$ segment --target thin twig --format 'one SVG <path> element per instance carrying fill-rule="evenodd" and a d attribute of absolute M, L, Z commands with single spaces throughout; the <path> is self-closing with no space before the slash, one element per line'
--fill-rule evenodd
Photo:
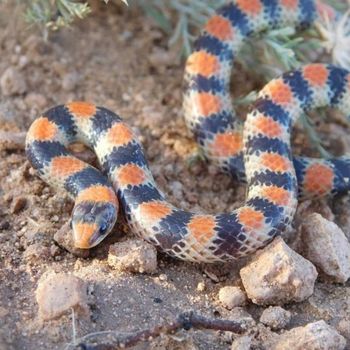
<path fill-rule="evenodd" d="M 173 333 L 181 329 L 188 330 L 192 328 L 197 329 L 208 329 L 224 331 L 228 331 L 239 334 L 243 333 L 247 330 L 247 326 L 243 323 L 235 321 L 214 319 L 207 318 L 196 314 L 191 311 L 182 313 L 172 322 L 165 323 L 154 327 L 150 329 L 141 330 L 129 335 L 118 336 L 118 332 L 109 332 L 109 336 L 117 336 L 109 342 L 107 342 L 96 344 L 89 344 L 82 342 L 76 346 L 76 350 L 111 350 L 128 348 L 141 342 L 151 340 L 163 334 Z M 88 340 L 86 336 L 84 340 Z"/>

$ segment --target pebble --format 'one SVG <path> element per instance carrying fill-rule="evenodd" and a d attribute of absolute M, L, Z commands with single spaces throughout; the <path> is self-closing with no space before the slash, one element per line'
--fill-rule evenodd
<path fill-rule="evenodd" d="M 36 292 L 36 299 L 39 306 L 39 318 L 44 321 L 56 319 L 65 314 L 71 313 L 72 307 L 76 313 L 83 316 L 88 316 L 90 312 L 89 311 L 87 292 L 87 286 L 83 280 L 75 276 L 64 273 L 52 273 L 42 277 L 39 282 Z"/>
<path fill-rule="evenodd" d="M 13 67 L 8 67 L 3 73 L 0 78 L 0 85 L 2 93 L 5 96 L 10 96 L 19 95 L 25 93 L 27 89 L 27 85 L 22 74 L 15 68 Z"/>
<path fill-rule="evenodd" d="M 74 245 L 72 230 L 70 226 L 69 222 L 67 222 L 55 233 L 53 238 L 59 246 L 60 246 L 64 248 L 75 256 L 83 258 L 87 258 L 90 254 L 90 250 L 88 249 L 84 249 L 76 248 Z"/>
<path fill-rule="evenodd" d="M 59 216 L 55 215 L 51 217 L 51 221 L 56 223 L 59 222 L 59 218 L 60 220 Z"/>
<path fill-rule="evenodd" d="M 178 181 L 173 181 L 169 183 L 169 188 L 170 188 L 172 192 L 176 199 L 177 198 L 181 199 L 183 192 L 183 184 Z"/>
<path fill-rule="evenodd" d="M 121 95 L 123 101 L 126 102 L 130 102 L 132 100 L 132 96 L 131 98 L 130 94 L 124 92 L 123 94 L 122 92 L 122 97 Z"/>
<path fill-rule="evenodd" d="M 197 288 L 196 288 L 198 292 L 204 292 L 206 290 L 206 286 L 205 282 L 201 281 L 203 282 L 199 282 L 197 285 Z"/>
<path fill-rule="evenodd" d="M 225 286 L 219 290 L 219 294 L 218 296 L 219 300 L 224 307 L 230 310 L 236 307 L 245 305 L 247 300 L 246 296 L 242 290 L 238 287 L 229 286 Z"/>
<path fill-rule="evenodd" d="M 53 257 L 59 256 L 61 252 L 61 251 L 59 247 L 53 244 L 50 247 L 50 255 Z"/>
<path fill-rule="evenodd" d="M 302 224 L 301 229 L 302 254 L 316 266 L 320 273 L 327 276 L 327 280 L 338 283 L 344 283 L 350 278 L 350 244 L 342 230 L 334 223 L 324 218 L 319 214 L 315 213 L 307 216 Z"/>
<path fill-rule="evenodd" d="M 27 56 L 25 55 L 21 55 L 18 60 L 18 67 L 20 68 L 24 68 L 28 65 L 29 61 Z"/>
<path fill-rule="evenodd" d="M 252 346 L 252 337 L 247 335 L 243 336 L 242 336 L 234 340 L 231 346 L 231 350 L 251 350 Z"/>
<path fill-rule="evenodd" d="M 0 317 L 2 318 L 6 316 L 10 313 L 9 310 L 1 306 L 0 307 Z"/>
<path fill-rule="evenodd" d="M 291 313 L 288 311 L 279 306 L 272 306 L 264 310 L 260 318 L 260 322 L 274 330 L 277 330 L 285 328 L 289 323 L 291 318 Z"/>
<path fill-rule="evenodd" d="M 345 349 L 346 341 L 337 331 L 328 325 L 325 321 L 321 320 L 313 323 L 310 323 L 303 327 L 298 327 L 286 332 L 280 336 L 278 341 L 273 350 L 291 350 L 289 349 L 298 350 L 341 350 Z"/>
<path fill-rule="evenodd" d="M 262 250 L 256 253 L 249 264 L 240 270 L 241 278 L 246 292 L 249 298 L 255 303 L 261 305 L 277 305 L 294 301 L 300 302 L 312 295 L 314 288 L 314 284 L 317 277 L 317 271 L 313 264 L 289 248 L 282 238 L 277 237 L 274 241 Z"/>
<path fill-rule="evenodd" d="M 108 259 L 108 264 L 113 268 L 117 270 L 130 272 L 137 273 L 154 273 L 157 269 L 157 252 L 154 246 L 142 240 L 127 240 L 129 241 L 121 242 L 117 243 L 110 246 L 109 250 Z"/>
<path fill-rule="evenodd" d="M 62 88 L 66 91 L 73 91 L 76 87 L 80 79 L 79 75 L 75 72 L 71 72 L 64 75 L 62 79 Z"/>
<path fill-rule="evenodd" d="M 165 282 L 168 280 L 168 279 L 166 274 L 160 274 L 159 276 L 159 280 Z"/>
<path fill-rule="evenodd" d="M 155 67 L 161 66 L 165 66 L 173 64 L 176 58 L 169 50 L 159 49 L 160 48 L 155 48 L 148 57 L 149 62 Z"/>

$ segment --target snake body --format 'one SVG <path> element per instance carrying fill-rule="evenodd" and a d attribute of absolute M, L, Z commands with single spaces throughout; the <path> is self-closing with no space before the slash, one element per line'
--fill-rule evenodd
<path fill-rule="evenodd" d="M 199 262 L 215 262 L 235 259 L 246 255 L 265 245 L 284 230 L 292 221 L 296 209 L 298 186 L 301 195 L 320 196 L 333 192 L 342 192 L 349 189 L 350 160 L 345 157 L 327 160 L 304 158 L 292 158 L 290 136 L 292 126 L 302 112 L 322 106 L 333 106 L 348 115 L 350 108 L 350 75 L 348 71 L 331 65 L 313 64 L 285 74 L 267 84 L 261 91 L 244 124 L 244 130 L 236 119 L 231 106 L 228 83 L 233 58 L 243 39 L 261 30 L 289 25 L 310 25 L 317 15 L 315 3 L 310 0 L 282 0 L 276 1 L 252 0 L 236 0 L 223 7 L 208 23 L 197 43 L 195 52 L 189 57 L 186 68 L 185 107 L 185 119 L 208 157 L 218 163 L 225 170 L 246 180 L 248 188 L 245 204 L 231 213 L 212 215 L 192 213 L 177 208 L 170 204 L 159 190 L 149 169 L 143 149 L 132 130 L 118 115 L 104 108 L 85 102 L 73 102 L 52 108 L 34 121 L 27 134 L 26 151 L 28 159 L 45 181 L 67 191 L 75 200 L 72 222 L 75 245 L 81 248 L 89 248 L 99 243 L 111 230 L 116 222 L 119 205 L 133 231 L 165 252 L 180 259 Z M 98 170 L 76 158 L 68 151 L 67 146 L 76 141 L 82 142 L 94 150 L 107 177 Z"/>
<path fill-rule="evenodd" d="M 233 62 L 243 43 L 248 38 L 274 28 L 282 28 L 287 26 L 298 28 L 304 28 L 310 26 L 327 13 L 327 17 L 335 17 L 336 13 L 329 7 L 320 2 L 311 0 L 280 0 L 276 1 L 246 0 L 237 0 L 229 3 L 221 8 L 207 23 L 202 34 L 196 42 L 194 51 L 187 61 L 185 73 L 184 114 L 186 122 L 207 158 L 231 175 L 245 181 L 246 174 L 244 164 L 243 133 L 243 123 L 237 118 L 234 110 L 229 86 Z M 350 167 L 348 158 L 330 159 L 326 161 L 304 157 L 295 157 L 294 161 L 299 187 L 299 197 L 304 198 L 313 198 L 328 194 L 332 191 L 343 191 L 349 188 L 349 183 L 344 184 L 343 179 L 349 176 Z M 300 100 L 308 99 L 313 87 L 317 85 L 317 79 L 322 80 L 321 75 L 326 76 L 327 72 L 317 66 L 309 66 L 299 78 L 306 81 L 299 84 L 299 92 L 294 88 Z M 334 174 L 333 185 L 317 188 L 308 181 L 319 168 L 326 171 L 328 167 Z M 330 88 L 343 90 L 344 81 L 342 76 L 329 76 L 333 81 Z M 281 112 L 276 108 L 272 113 L 277 115 Z"/>

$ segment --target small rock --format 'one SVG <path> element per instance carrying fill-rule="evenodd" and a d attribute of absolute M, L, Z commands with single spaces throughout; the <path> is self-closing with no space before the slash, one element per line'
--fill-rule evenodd
<path fill-rule="evenodd" d="M 60 246 L 64 248 L 75 256 L 83 258 L 87 258 L 90 254 L 90 250 L 88 249 L 84 249 L 76 248 L 74 245 L 72 230 L 70 226 L 69 222 L 67 222 L 55 233 L 53 238 L 59 246 Z"/>
<path fill-rule="evenodd" d="M 52 257 L 56 257 L 56 256 L 60 255 L 61 250 L 60 249 L 57 245 L 52 244 L 50 247 L 50 254 Z"/>
<path fill-rule="evenodd" d="M 79 81 L 79 75 L 75 72 L 71 72 L 73 73 L 68 73 L 63 76 L 62 81 L 62 88 L 66 91 L 73 91 L 78 83 Z"/>
<path fill-rule="evenodd" d="M 183 190 L 183 186 L 181 182 L 177 181 L 173 181 L 169 183 L 169 186 L 172 192 L 175 197 L 180 199 L 182 198 Z"/>
<path fill-rule="evenodd" d="M 119 36 L 120 40 L 125 41 L 126 41 L 132 38 L 133 37 L 133 33 L 129 31 L 126 30 L 122 32 Z"/>
<path fill-rule="evenodd" d="M 291 317 L 291 313 L 288 311 L 279 306 L 273 306 L 275 307 L 270 307 L 264 310 L 260 318 L 260 322 L 267 326 L 271 327 L 271 329 L 276 330 L 282 329 L 286 327 L 290 321 Z"/>
<path fill-rule="evenodd" d="M 344 319 L 340 320 L 337 326 L 337 329 L 339 333 L 347 339 L 350 340 L 350 319 Z"/>
<path fill-rule="evenodd" d="M 5 308 L 0 306 L 0 317 L 2 318 L 6 316 L 10 313 L 8 309 Z"/>
<path fill-rule="evenodd" d="M 249 264 L 240 270 L 240 273 L 244 287 L 249 298 L 255 303 L 261 305 L 271 304 L 276 305 L 294 301 L 302 301 L 312 295 L 317 274 L 316 268 L 308 261 L 288 247 L 288 246 L 279 236 L 269 245 L 255 255 Z"/>
<path fill-rule="evenodd" d="M 130 94 L 124 92 L 123 94 L 122 92 L 122 97 L 121 95 L 123 101 L 126 102 L 128 102 L 132 100 L 132 96 L 131 98 Z"/>
<path fill-rule="evenodd" d="M 53 273 L 43 277 L 40 280 L 36 292 L 36 299 L 39 306 L 39 316 L 43 321 L 55 319 L 65 314 L 70 313 L 72 308 L 79 314 L 85 316 L 89 316 L 89 311 L 87 295 L 87 287 L 83 280 L 70 274 L 62 273 L 57 274 Z"/>
<path fill-rule="evenodd" d="M 167 275 L 165 274 L 160 274 L 159 276 L 159 280 L 164 282 L 168 280 Z"/>
<path fill-rule="evenodd" d="M 247 301 L 246 296 L 242 290 L 238 287 L 227 286 L 222 288 L 221 288 L 219 292 L 219 299 L 223 306 L 228 309 L 230 310 L 235 307 L 245 305 L 246 301 Z"/>
<path fill-rule="evenodd" d="M 329 280 L 339 283 L 344 283 L 350 278 L 350 244 L 342 230 L 334 223 L 329 221 L 318 214 L 314 213 L 305 218 L 301 228 L 302 254 L 315 265 L 322 274 L 326 275 Z"/>
<path fill-rule="evenodd" d="M 298 350 L 342 350 L 346 347 L 346 342 L 344 338 L 324 321 L 322 319 L 321 321 L 310 323 L 303 327 L 297 327 L 281 335 L 274 349 L 275 350 L 291 350 L 289 349 Z"/>
<path fill-rule="evenodd" d="M 18 70 L 12 67 L 10 67 L 5 70 L 0 78 L 0 85 L 2 92 L 3 96 L 10 96 L 17 95 L 25 93 L 27 89 L 27 85 L 22 74 L 20 74 Z"/>
<path fill-rule="evenodd" d="M 243 336 L 242 336 L 234 340 L 231 346 L 231 350 L 250 350 L 252 346 L 252 337 L 247 335 Z"/>
<path fill-rule="evenodd" d="M 197 285 L 197 288 L 196 288 L 198 292 L 204 292 L 206 288 L 206 286 L 205 282 L 201 281 L 203 282 L 199 282 Z"/>
<path fill-rule="evenodd" d="M 178 57 L 172 52 L 164 50 L 159 48 L 155 48 L 152 53 L 148 56 L 148 59 L 152 66 L 156 67 L 154 68 L 159 68 L 159 66 L 167 66 L 177 64 L 179 63 Z"/>
<path fill-rule="evenodd" d="M 19 68 L 23 68 L 27 66 L 29 62 L 28 57 L 25 55 L 21 55 L 18 60 L 18 66 Z"/>
<path fill-rule="evenodd" d="M 11 207 L 10 209 L 11 213 L 16 214 L 21 211 L 25 207 L 27 203 L 27 199 L 24 197 L 15 197 L 12 202 Z"/>
<path fill-rule="evenodd" d="M 129 241 L 117 243 L 110 246 L 108 258 L 108 264 L 113 268 L 118 270 L 139 273 L 154 273 L 157 268 L 157 253 L 155 247 L 148 243 L 144 241 L 140 240 L 129 240 Z"/>
<path fill-rule="evenodd" d="M 55 215 L 51 217 L 51 221 L 56 223 L 59 222 L 59 218 L 58 215 Z"/>

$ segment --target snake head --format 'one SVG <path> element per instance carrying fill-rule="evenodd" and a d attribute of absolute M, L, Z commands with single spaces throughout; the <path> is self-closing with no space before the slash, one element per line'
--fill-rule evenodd
<path fill-rule="evenodd" d="M 117 217 L 118 209 L 114 204 L 106 202 L 82 202 L 74 206 L 72 218 L 73 237 L 75 248 L 88 249 L 93 247 L 100 243 L 110 232 L 115 224 Z"/>

